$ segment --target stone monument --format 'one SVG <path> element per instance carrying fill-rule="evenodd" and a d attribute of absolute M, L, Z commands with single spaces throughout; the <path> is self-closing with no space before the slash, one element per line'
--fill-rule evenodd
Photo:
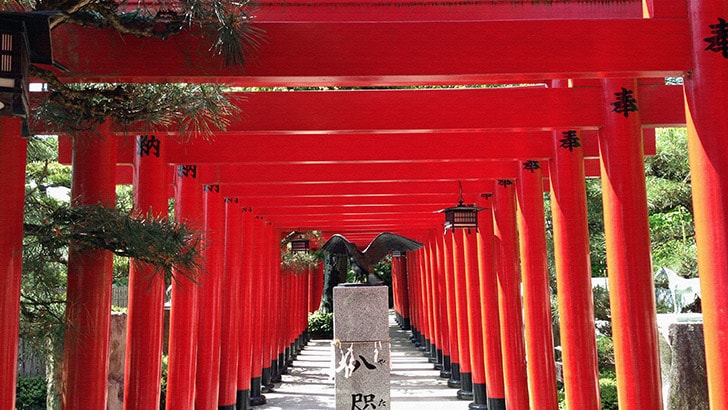
<path fill-rule="evenodd" d="M 336 410 L 390 409 L 390 345 L 388 311 L 388 286 L 378 286 L 349 284 L 335 287 L 333 291 L 334 307 L 334 350 Z"/>

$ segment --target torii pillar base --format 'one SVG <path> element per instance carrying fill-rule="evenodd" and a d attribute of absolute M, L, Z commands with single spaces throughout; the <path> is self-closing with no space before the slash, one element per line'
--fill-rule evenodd
<path fill-rule="evenodd" d="M 388 291 L 386 286 L 352 285 L 344 285 L 333 288 L 334 310 L 334 337 L 339 343 L 334 348 L 336 371 L 335 380 L 336 410 L 348 410 L 360 408 L 390 408 L 390 344 L 388 314 Z"/>

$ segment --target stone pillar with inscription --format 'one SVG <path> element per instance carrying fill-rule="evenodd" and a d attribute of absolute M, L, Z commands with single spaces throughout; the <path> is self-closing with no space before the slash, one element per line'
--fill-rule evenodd
<path fill-rule="evenodd" d="M 334 301 L 334 337 L 336 341 L 334 348 L 335 366 L 336 410 L 354 410 L 374 408 L 381 409 L 390 409 L 390 343 L 388 319 L 388 291 L 386 286 L 352 285 L 336 286 L 333 291 Z"/>

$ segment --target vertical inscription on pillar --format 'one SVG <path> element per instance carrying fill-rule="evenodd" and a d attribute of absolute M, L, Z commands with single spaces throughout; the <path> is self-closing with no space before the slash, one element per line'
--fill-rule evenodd
<path fill-rule="evenodd" d="M 637 102 L 634 96 L 634 91 L 626 88 L 622 87 L 620 91 L 614 94 L 616 98 L 616 101 L 611 103 L 613 107 L 612 111 L 621 114 L 626 118 L 628 117 L 630 112 L 634 112 L 638 111 Z"/>
<path fill-rule="evenodd" d="M 568 131 L 562 132 L 563 139 L 559 140 L 561 149 L 562 148 L 568 149 L 571 153 L 575 148 L 581 147 L 579 138 L 577 136 L 577 131 L 573 130 Z"/>
<path fill-rule="evenodd" d="M 503 187 L 506 188 L 514 183 L 513 182 L 513 181 L 505 179 L 501 179 L 499 180 L 498 181 L 498 185 Z"/>
<path fill-rule="evenodd" d="M 541 168 L 539 162 L 534 160 L 528 160 L 523 163 L 523 167 L 524 169 L 533 173 L 537 170 Z"/>
<path fill-rule="evenodd" d="M 708 46 L 703 50 L 719 53 L 725 58 L 728 59 L 728 22 L 722 18 L 718 18 L 718 23 L 709 25 L 711 36 L 704 38 L 704 41 L 708 43 Z"/>
<path fill-rule="evenodd" d="M 196 178 L 197 174 L 197 166 L 195 165 L 181 165 L 179 166 L 178 167 L 178 176 L 181 177 L 187 177 Z"/>
<path fill-rule="evenodd" d="M 138 148 L 137 152 L 138 156 L 143 157 L 149 155 L 153 155 L 158 158 L 160 155 L 160 140 L 154 135 L 140 135 L 138 141 Z"/>

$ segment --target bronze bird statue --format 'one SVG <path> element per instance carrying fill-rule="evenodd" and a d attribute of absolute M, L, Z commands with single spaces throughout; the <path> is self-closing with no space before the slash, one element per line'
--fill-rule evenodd
<path fill-rule="evenodd" d="M 413 240 L 394 233 L 384 232 L 376 236 L 370 243 L 363 252 L 359 250 L 355 244 L 347 240 L 344 236 L 337 234 L 333 235 L 320 249 L 333 254 L 347 254 L 353 263 L 354 272 L 359 281 L 372 285 L 383 284 L 383 278 L 375 271 L 374 266 L 387 255 L 390 251 L 413 251 L 423 247 L 422 243 Z"/>

